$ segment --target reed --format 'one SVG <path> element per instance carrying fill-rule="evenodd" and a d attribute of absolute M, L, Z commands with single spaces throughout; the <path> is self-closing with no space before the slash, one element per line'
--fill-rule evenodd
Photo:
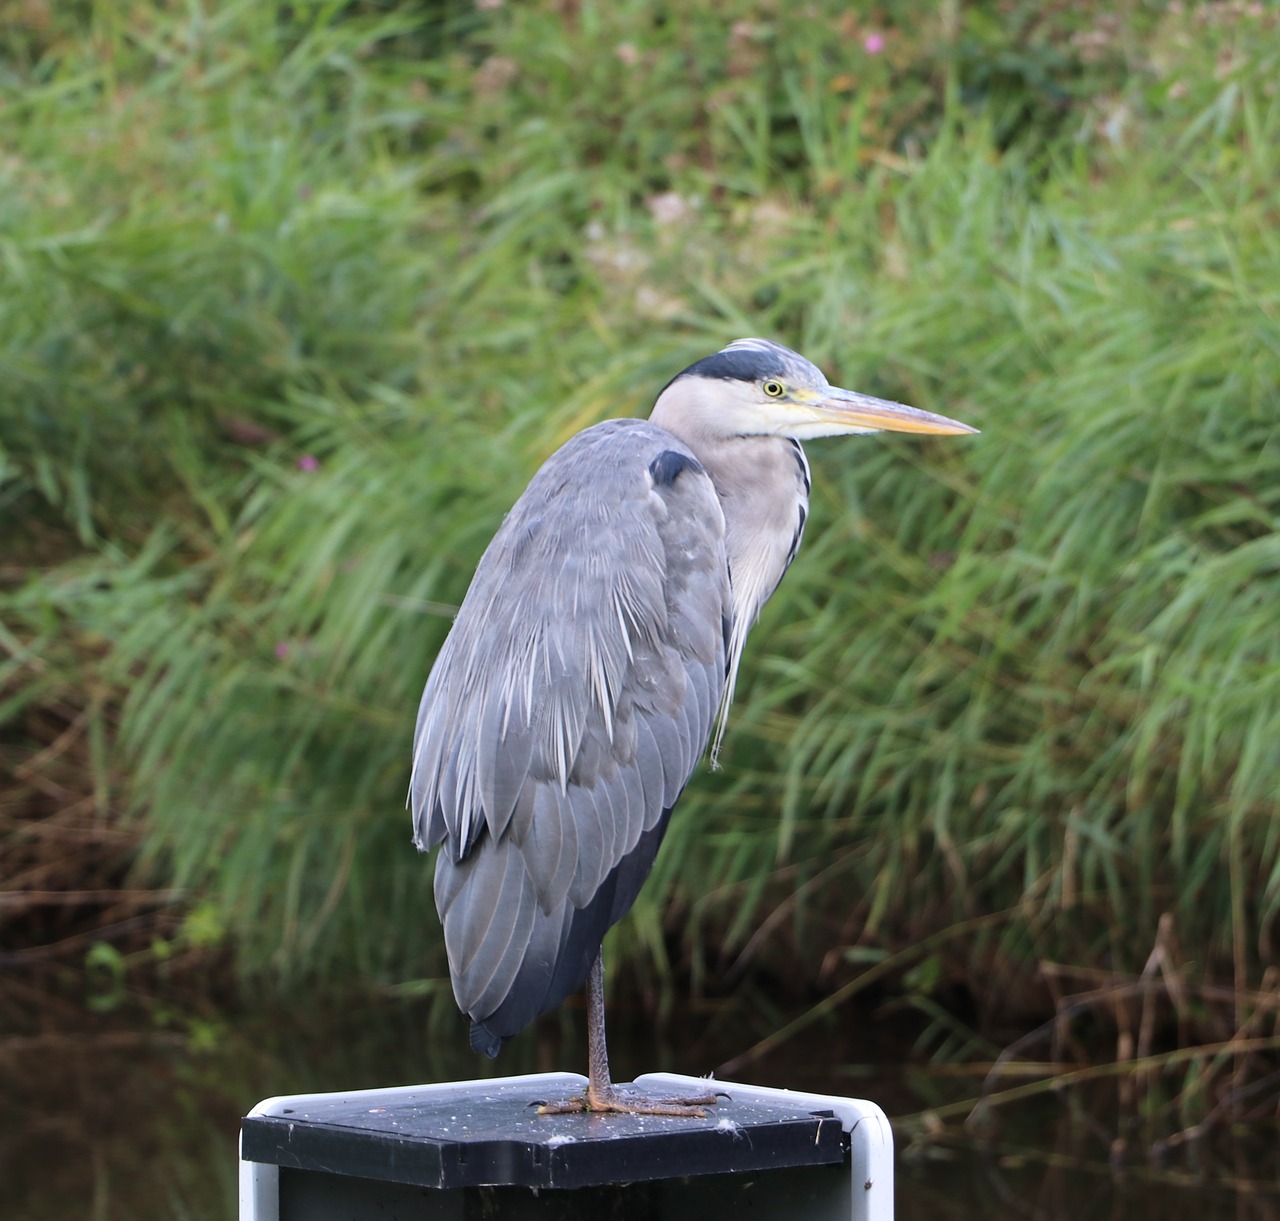
<path fill-rule="evenodd" d="M 848 988 L 869 960 L 936 1016 L 961 987 L 990 1028 L 1053 1014 L 1052 963 L 1140 976 L 1163 917 L 1173 922 L 1196 986 L 1254 995 L 1274 954 L 1280 896 L 1280 533 L 1278 178 L 1280 43 L 1274 12 L 1224 3 L 1183 10 L 1019 6 L 997 27 L 975 6 L 888 5 L 878 26 L 841 4 L 653 6 L 613 4 L 30 4 L 4 30 L 6 153 L 0 165 L 0 513 L 0 717 L 10 794 L 57 737 L 32 726 L 54 704 L 94 725 L 95 782 L 138 811 L 138 869 L 257 976 L 432 981 L 444 972 L 426 865 L 410 849 L 403 798 L 416 696 L 481 549 L 534 468 L 575 429 L 609 415 L 642 413 L 672 370 L 738 334 L 772 334 L 805 351 L 838 381 L 972 421 L 984 434 L 967 445 L 872 439 L 815 449 L 814 521 L 803 553 L 752 639 L 721 772 L 696 776 L 618 950 L 659 1005 L 673 966 L 700 986 L 730 968 Z"/>

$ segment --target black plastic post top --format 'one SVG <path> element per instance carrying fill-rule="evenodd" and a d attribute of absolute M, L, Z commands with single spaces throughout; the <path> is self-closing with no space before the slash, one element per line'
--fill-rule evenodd
<path fill-rule="evenodd" d="M 538 1115 L 538 1102 L 566 1098 L 581 1089 L 582 1079 L 566 1073 L 562 1084 L 547 1078 L 522 1081 L 460 1083 L 445 1091 L 431 1090 L 300 1100 L 276 1113 L 253 1114 L 242 1121 L 242 1156 L 246 1161 L 442 1189 L 488 1186 L 571 1188 L 684 1177 L 839 1164 L 847 1159 L 849 1144 L 841 1123 L 830 1111 L 812 1111 L 802 1098 L 793 1104 L 730 1096 L 709 1109 L 705 1119 L 624 1115 Z"/>

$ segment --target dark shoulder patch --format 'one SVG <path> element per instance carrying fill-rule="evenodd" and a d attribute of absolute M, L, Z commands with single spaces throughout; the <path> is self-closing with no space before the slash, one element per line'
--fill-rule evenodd
<path fill-rule="evenodd" d="M 703 468 L 695 459 L 677 451 L 665 450 L 655 457 L 648 468 L 656 486 L 671 486 L 682 472 L 689 468 L 701 474 Z"/>

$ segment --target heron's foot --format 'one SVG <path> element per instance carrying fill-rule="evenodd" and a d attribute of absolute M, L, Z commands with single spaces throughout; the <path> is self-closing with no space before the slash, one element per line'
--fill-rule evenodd
<path fill-rule="evenodd" d="M 538 1107 L 538 1114 L 607 1113 L 702 1118 L 706 1117 L 706 1107 L 715 1105 L 721 1097 L 728 1098 L 727 1094 L 713 1092 L 681 1097 L 658 1097 L 613 1086 L 600 1088 L 593 1084 L 583 1093 L 563 1101 L 544 1103 Z"/>

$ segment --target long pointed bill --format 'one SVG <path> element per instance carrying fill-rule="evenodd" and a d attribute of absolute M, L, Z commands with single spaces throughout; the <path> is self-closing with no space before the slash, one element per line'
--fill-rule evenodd
<path fill-rule="evenodd" d="M 921 434 L 974 434 L 979 430 L 955 420 L 908 406 L 832 387 L 824 395 L 816 396 L 811 408 L 818 422 L 831 427 L 833 431 L 890 431 Z"/>

